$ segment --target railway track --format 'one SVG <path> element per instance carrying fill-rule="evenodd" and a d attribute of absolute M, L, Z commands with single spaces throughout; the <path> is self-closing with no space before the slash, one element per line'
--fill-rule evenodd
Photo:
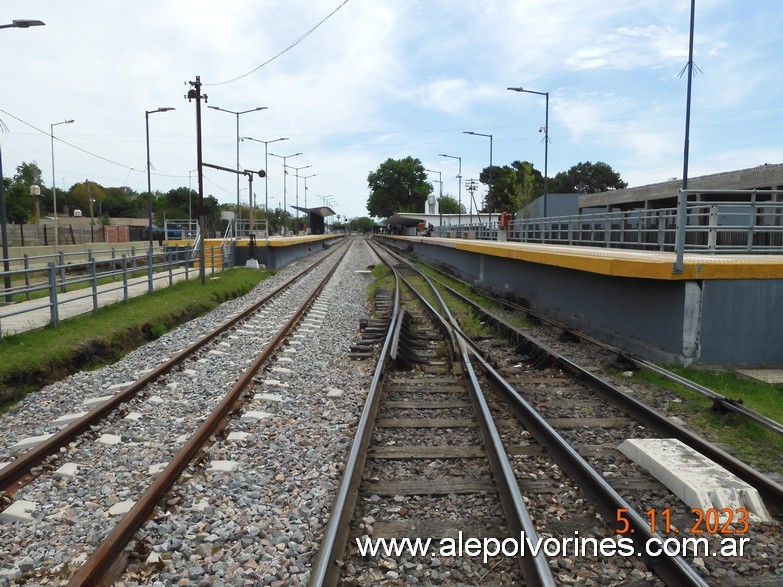
<path fill-rule="evenodd" d="M 469 365 L 464 370 L 451 334 L 434 323 L 408 298 L 404 312 L 395 304 L 390 332 L 367 399 L 332 515 L 310 578 L 310 585 L 334 584 L 341 580 L 348 584 L 369 584 L 379 581 L 464 581 L 467 585 L 489 580 L 489 584 L 520 584 L 520 567 L 544 578 L 542 584 L 553 584 L 544 557 L 505 556 L 493 559 L 491 571 L 482 560 L 472 566 L 465 560 L 433 558 L 429 550 L 400 561 L 374 556 L 377 564 L 369 564 L 359 553 L 360 544 L 369 545 L 367 540 L 394 539 L 401 536 L 420 540 L 459 541 L 460 531 L 472 536 L 502 540 L 504 536 L 521 533 L 536 536 L 493 423 L 486 410 L 486 401 Z M 385 368 L 391 361 L 403 368 Z M 356 546 L 345 548 L 350 538 Z"/>
<path fill-rule="evenodd" d="M 471 345 L 487 384 L 499 391 L 497 396 L 488 395 L 487 403 L 502 438 L 517 483 L 529 507 L 536 529 L 544 537 L 591 537 L 599 541 L 612 540 L 628 549 L 625 555 L 607 557 L 595 552 L 563 551 L 548 559 L 555 581 L 566 584 L 574 580 L 591 580 L 607 584 L 662 581 L 672 585 L 732 584 L 774 584 L 779 579 L 777 538 L 781 535 L 776 521 L 724 526 L 725 531 L 740 534 L 748 549 L 745 553 L 718 552 L 725 539 L 737 539 L 711 530 L 703 545 L 706 554 L 682 550 L 687 533 L 701 532 L 689 508 L 655 479 L 620 454 L 616 447 L 627 438 L 646 438 L 675 433 L 756 484 L 773 512 L 780 515 L 780 486 L 646 407 L 615 388 L 575 363 L 507 324 L 503 326 L 505 341 L 468 342 L 464 334 L 451 335 Z M 417 481 L 397 484 L 371 480 L 378 476 L 405 476 L 399 461 L 416 462 L 416 451 L 409 448 L 398 449 L 396 439 L 386 439 L 391 446 L 371 447 L 366 457 L 374 466 L 365 470 L 360 488 L 347 491 L 373 500 L 368 504 L 359 500 L 352 529 L 354 541 L 368 526 L 375 535 L 379 505 L 391 498 L 391 511 L 398 514 L 415 495 L 382 497 L 371 492 L 387 486 L 389 495 L 407 485 L 419 492 L 438 485 L 419 463 Z M 355 558 L 358 542 L 351 552 L 322 550 L 320 567 L 348 567 L 348 576 L 341 579 L 344 584 L 362 584 L 387 577 L 431 581 L 427 562 L 394 557 Z M 381 538 L 415 535 L 417 524 L 381 522 Z M 681 549 L 676 556 L 652 556 L 644 548 L 653 541 L 662 541 Z M 407 418 L 381 418 L 375 433 L 406 424 Z M 451 525 L 423 527 L 431 536 L 459 530 L 461 521 Z M 334 584 L 337 580 L 315 568 L 311 584 Z M 416 409 L 415 400 L 389 400 L 393 409 Z M 655 514 L 669 516 L 664 531 L 651 528 Z M 449 570 L 444 576 L 435 570 L 436 579 L 445 584 L 456 580 Z M 523 579 L 531 585 L 540 580 L 528 570 Z M 438 419 L 424 417 L 419 425 L 434 426 Z M 449 424 L 468 424 L 469 419 L 452 418 Z M 397 461 L 393 467 L 386 464 L 393 454 Z M 394 385 L 389 372 L 381 378 Z M 450 449 L 440 457 L 456 455 Z M 476 449 L 465 443 L 464 452 Z M 402 568 L 413 573 L 406 578 Z M 597 566 L 604 570 L 596 576 Z"/>
<path fill-rule="evenodd" d="M 242 410 L 242 404 L 250 399 L 255 377 L 285 341 L 295 346 L 294 328 L 306 333 L 325 314 L 315 303 L 351 246 L 347 245 L 335 249 L 301 271 L 270 293 L 138 379 L 109 389 L 118 390 L 114 396 L 102 395 L 83 406 L 96 405 L 86 413 L 76 412 L 48 426 L 67 425 L 39 443 L 0 470 L 4 499 L 3 521 L 11 525 L 10 532 L 22 525 L 13 522 L 29 515 L 41 517 L 28 540 L 47 534 L 57 536 L 63 550 L 61 562 L 18 581 L 61 581 L 75 570 L 68 585 L 94 585 L 120 573 L 128 560 L 138 555 L 138 542 L 126 552 L 125 547 L 194 460 L 203 459 L 205 447 L 217 440 L 232 417 L 254 422 L 270 417 L 264 411 Z M 149 462 L 148 484 L 140 484 L 135 473 L 124 466 L 125 462 Z M 163 446 L 144 441 L 153 426 L 170 438 Z M 39 499 L 58 515 L 42 517 L 34 508 Z M 219 470 L 223 463 L 217 460 L 201 463 L 209 471 Z M 230 354 L 236 355 L 230 364 L 224 358 Z M 15 534 L 16 544 L 26 540 Z M 178 498 L 167 498 L 173 506 Z"/>
<path fill-rule="evenodd" d="M 359 322 L 361 333 L 341 333 L 342 354 L 322 355 L 329 314 L 367 264 L 362 253 L 340 279 L 325 284 L 318 300 L 291 302 L 247 321 L 198 355 L 147 386 L 126 407 L 40 463 L 4 499 L 14 502 L 47 494 L 49 501 L 29 523 L 0 523 L 0 584 L 99 584 L 94 567 L 118 585 L 198 585 L 446 584 L 566 584 L 775 585 L 780 578 L 780 525 L 751 523 L 746 533 L 751 548 L 739 557 L 635 555 L 652 537 L 649 512 L 670 514 L 670 527 L 656 536 L 674 539 L 673 530 L 688 534 L 694 524 L 686 507 L 662 485 L 622 456 L 615 447 L 624 437 L 652 435 L 656 425 L 618 408 L 610 396 L 597 392 L 600 382 L 563 354 L 508 325 L 481 340 L 471 342 L 457 319 L 477 315 L 446 291 L 424 294 L 416 301 L 402 288 L 405 310 L 397 310 L 390 292 L 376 292 L 377 316 Z M 107 511 L 112 506 L 137 499 L 202 425 L 230 388 L 239 392 L 212 433 L 202 429 L 206 442 L 180 472 L 178 481 L 154 497 L 133 532 Z M 407 537 L 430 540 L 431 552 L 363 555 L 359 547 Z M 265 362 L 258 355 L 271 345 L 273 318 L 290 324 L 305 306 L 308 312 Z M 46 553 L 43 566 L 21 561 L 37 541 L 52 540 L 58 553 Z M 391 260 L 411 292 L 431 287 L 397 259 Z M 86 471 L 72 478 L 49 474 L 61 464 L 81 461 Z M 5 555 L 26 569 L 4 583 Z M 235 385 L 251 363 L 259 367 L 242 388 Z M 120 435 L 125 445 L 94 443 L 106 434 Z M 152 467 L 143 483 L 131 462 Z M 591 551 L 591 539 L 607 548 L 614 546 L 614 554 Z M 118 374 L 105 388 L 131 380 Z M 544 546 L 536 557 L 529 554 L 539 539 Z M 509 549 L 524 542 L 526 557 Z M 83 553 L 106 553 L 103 563 Z M 51 501 L 51 492 L 76 501 Z M 163 413 L 170 403 L 179 407 L 168 417 Z M 340 385 L 341 368 L 353 375 Z M 453 306 L 451 319 L 441 305 Z M 620 546 L 635 554 L 621 557 Z M 308 289 L 301 280 L 293 289 Z"/>

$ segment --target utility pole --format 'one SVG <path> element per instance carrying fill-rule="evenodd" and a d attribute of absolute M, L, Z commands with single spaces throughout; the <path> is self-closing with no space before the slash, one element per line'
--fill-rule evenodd
<path fill-rule="evenodd" d="M 477 184 L 477 180 L 473 179 L 469 179 L 467 182 L 467 189 L 470 194 L 471 198 L 470 218 L 470 222 L 472 225 L 473 206 L 476 205 L 476 210 L 478 217 L 479 222 L 481 221 L 480 217 L 479 208 L 476 203 L 474 195 L 475 192 L 478 188 Z"/>
<path fill-rule="evenodd" d="M 199 246 L 200 256 L 199 272 L 201 283 L 205 285 L 206 279 L 206 273 L 205 269 L 206 263 L 205 253 L 206 221 L 204 203 L 203 174 L 202 147 L 201 112 L 201 101 L 203 97 L 206 104 L 208 96 L 201 94 L 201 87 L 200 76 L 196 76 L 195 82 L 189 82 L 192 87 L 185 97 L 190 101 L 196 99 L 196 123 L 197 145 L 197 169 L 199 201 L 198 202 L 198 213 L 200 233 L 201 238 Z"/>

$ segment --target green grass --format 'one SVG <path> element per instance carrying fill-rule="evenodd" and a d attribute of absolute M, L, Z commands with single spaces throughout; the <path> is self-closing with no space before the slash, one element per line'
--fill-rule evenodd
<path fill-rule="evenodd" d="M 373 267 L 371 273 L 375 279 L 368 285 L 368 301 L 374 306 L 375 299 L 377 288 L 393 291 L 395 287 L 395 281 L 393 271 L 386 265 L 381 263 Z"/>
<path fill-rule="evenodd" d="M 0 340 L 0 410 L 22 397 L 28 392 L 77 370 L 93 368 L 115 361 L 128 351 L 158 337 L 175 326 L 211 310 L 224 301 L 243 295 L 274 272 L 235 268 L 211 275 L 203 286 L 199 280 L 177 283 L 167 288 L 101 308 L 95 313 L 62 321 L 58 329 L 48 328 L 8 336 Z"/>
<path fill-rule="evenodd" d="M 783 437 L 754 422 L 732 413 L 722 414 L 712 411 L 712 401 L 700 395 L 647 370 L 636 373 L 635 378 L 675 392 L 681 401 L 669 403 L 668 408 L 676 412 L 696 432 L 711 441 L 727 445 L 736 450 L 740 459 L 759 469 L 783 473 L 783 465 L 779 456 L 783 453 Z M 783 422 L 783 385 L 773 385 L 746 379 L 732 373 L 707 371 L 678 367 L 668 367 L 674 372 L 732 399 L 742 399 L 745 406 L 779 422 Z"/>

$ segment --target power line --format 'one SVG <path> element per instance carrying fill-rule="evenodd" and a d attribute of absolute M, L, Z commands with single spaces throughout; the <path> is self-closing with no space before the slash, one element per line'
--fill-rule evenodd
<path fill-rule="evenodd" d="M 214 86 L 223 85 L 237 81 L 254 73 L 263 67 L 274 61 L 297 45 L 311 34 L 327 20 L 342 8 L 350 0 L 344 0 L 339 6 L 314 26 L 299 37 L 290 45 L 271 58 L 246 73 L 226 81 L 208 84 L 207 83 L 201 84 L 204 86 Z"/>
<path fill-rule="evenodd" d="M 54 137 L 55 140 L 72 148 L 96 158 L 131 171 L 137 171 L 141 172 L 144 171 L 112 160 L 96 154 L 63 140 L 58 137 Z M 50 133 L 31 124 L 4 110 L 0 109 L 1 112 L 23 124 L 47 136 L 51 136 Z"/>

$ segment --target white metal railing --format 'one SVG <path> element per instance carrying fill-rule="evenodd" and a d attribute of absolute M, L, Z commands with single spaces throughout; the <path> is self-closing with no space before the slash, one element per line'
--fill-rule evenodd
<path fill-rule="evenodd" d="M 624 211 L 529 219 L 513 220 L 507 228 L 501 227 L 498 222 L 456 226 L 444 226 L 439 229 L 439 236 L 467 237 L 488 240 L 497 240 L 499 230 L 505 233 L 507 241 L 587 246 L 592 246 L 674 251 L 679 235 L 687 252 L 728 253 L 783 253 L 783 202 L 701 201 L 685 203 L 684 223 L 678 228 L 676 208 Z"/>
<path fill-rule="evenodd" d="M 49 308 L 49 324 L 56 328 L 59 324 L 60 305 L 92 297 L 92 309 L 97 311 L 99 296 L 122 289 L 124 301 L 128 300 L 128 288 L 132 280 L 146 282 L 148 293 L 153 291 L 155 281 L 168 279 L 171 286 L 175 271 L 184 273 L 185 279 L 189 279 L 194 259 L 189 246 L 160 249 L 147 249 L 137 253 L 135 248 L 128 250 L 112 250 L 112 256 L 108 258 L 88 251 L 89 259 L 82 261 L 71 260 L 76 256 L 84 253 L 60 253 L 51 261 L 52 255 L 25 257 L 26 267 L 0 273 L 0 279 L 10 278 L 11 282 L 20 284 L 2 290 L 0 300 L 0 338 L 3 334 L 2 325 L 3 319 L 46 308 Z M 43 261 L 32 265 L 31 261 Z M 19 259 L 8 259 L 13 262 Z"/>

